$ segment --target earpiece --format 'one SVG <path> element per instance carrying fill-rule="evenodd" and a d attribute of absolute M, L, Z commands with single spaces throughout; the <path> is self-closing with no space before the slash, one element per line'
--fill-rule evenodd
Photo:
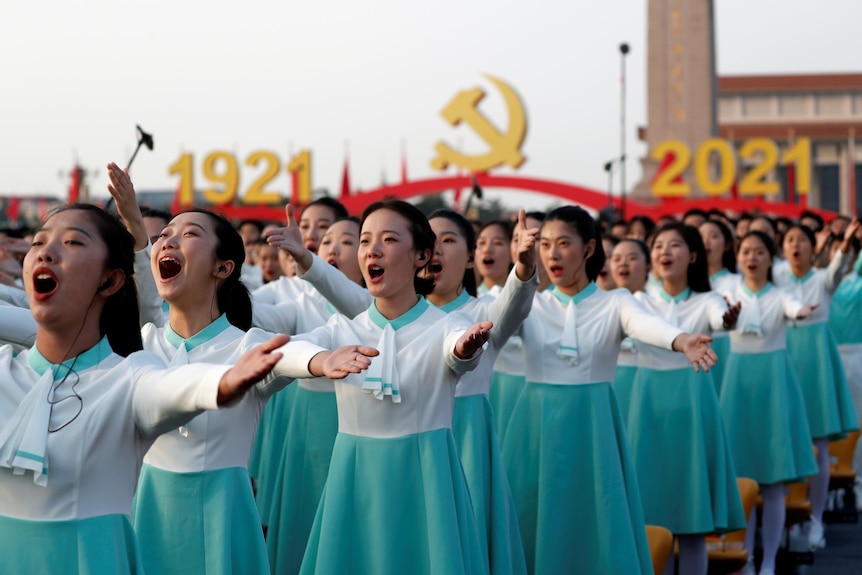
<path fill-rule="evenodd" d="M 112 283 L 110 279 L 104 281 L 98 288 L 98 291 L 103 291 L 110 288 L 112 285 Z"/>
<path fill-rule="evenodd" d="M 420 261 L 424 261 L 426 256 L 425 256 L 424 252 L 423 254 L 419 254 L 418 260 L 419 259 Z"/>
<path fill-rule="evenodd" d="M 221 265 L 218 267 L 218 271 L 221 272 L 222 272 L 226 271 L 226 267 L 225 265 Z"/>

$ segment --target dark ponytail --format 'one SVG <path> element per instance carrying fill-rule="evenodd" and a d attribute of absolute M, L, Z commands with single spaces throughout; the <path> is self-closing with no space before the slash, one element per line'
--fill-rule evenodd
<path fill-rule="evenodd" d="M 456 225 L 465 241 L 469 257 L 469 261 L 474 261 L 477 242 L 476 232 L 472 223 L 461 214 L 450 209 L 444 208 L 440 208 L 431 213 L 428 219 L 429 221 L 436 218 L 443 218 L 448 220 Z M 462 285 L 469 295 L 476 297 L 477 293 L 476 277 L 473 268 L 465 269 L 462 281 Z"/>
<path fill-rule="evenodd" d="M 230 275 L 224 279 L 218 290 L 216 297 L 218 308 L 221 312 L 226 314 L 228 322 L 245 332 L 252 327 L 252 303 L 248 288 L 241 282 L 242 264 L 245 259 L 245 250 L 241 236 L 224 216 L 204 209 L 195 208 L 188 212 L 207 214 L 212 219 L 217 240 L 215 248 L 215 255 L 218 260 L 231 261 L 235 264 Z"/>

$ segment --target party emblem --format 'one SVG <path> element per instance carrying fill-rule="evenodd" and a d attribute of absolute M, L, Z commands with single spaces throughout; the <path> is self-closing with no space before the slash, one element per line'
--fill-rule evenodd
<path fill-rule="evenodd" d="M 492 76 L 485 76 L 498 88 L 504 99 L 508 110 L 508 131 L 503 133 L 479 110 L 478 106 L 485 96 L 485 92 L 479 87 L 461 91 L 453 98 L 440 113 L 451 126 L 456 126 L 463 122 L 470 126 L 477 135 L 488 144 L 490 149 L 487 153 L 479 155 L 467 155 L 455 150 L 442 141 L 435 145 L 436 156 L 430 163 L 435 170 L 445 170 L 450 164 L 472 172 L 484 172 L 507 163 L 511 168 L 517 168 L 527 159 L 519 152 L 526 134 L 526 117 L 523 105 L 514 89 L 499 79 Z"/>

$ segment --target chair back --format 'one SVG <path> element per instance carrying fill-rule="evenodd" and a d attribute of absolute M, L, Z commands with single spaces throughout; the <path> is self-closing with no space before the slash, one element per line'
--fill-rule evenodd
<path fill-rule="evenodd" d="M 664 527 L 652 525 L 646 525 L 646 531 L 654 574 L 661 575 L 664 570 L 666 562 L 673 548 L 673 537 L 670 531 Z"/>
<path fill-rule="evenodd" d="M 753 479 L 741 477 L 737 479 L 738 489 L 744 514 L 747 521 L 756 503 L 759 491 L 759 485 Z M 725 544 L 734 543 L 744 544 L 745 536 L 745 529 L 735 531 L 725 534 Z"/>
<path fill-rule="evenodd" d="M 831 468 L 836 471 L 848 471 L 852 470 L 853 457 L 860 435 L 860 431 L 854 431 L 849 433 L 847 437 L 829 444 L 829 450 L 830 456 L 835 457 L 837 461 Z"/>

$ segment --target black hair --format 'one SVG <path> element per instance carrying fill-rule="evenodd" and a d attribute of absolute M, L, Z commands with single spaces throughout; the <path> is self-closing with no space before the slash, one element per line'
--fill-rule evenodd
<path fill-rule="evenodd" d="M 628 221 L 626 229 L 627 236 L 631 231 L 635 223 L 640 223 L 644 227 L 645 233 L 645 238 L 649 238 L 655 229 L 656 225 L 652 218 L 645 215 L 635 215 Z"/>
<path fill-rule="evenodd" d="M 253 225 L 258 231 L 260 234 L 263 230 L 263 224 L 261 221 L 252 219 L 245 219 L 238 222 L 236 226 L 236 230 L 241 229 L 244 225 L 249 224 Z"/>
<path fill-rule="evenodd" d="M 388 199 L 375 202 L 365 208 L 360 219 L 360 230 L 366 220 L 372 213 L 384 209 L 392 211 L 406 219 L 408 223 L 408 229 L 412 237 L 414 250 L 421 252 L 428 252 L 428 262 L 421 268 L 417 269 L 414 278 L 414 289 L 418 295 L 426 296 L 433 292 L 434 284 L 433 279 L 420 276 L 420 272 L 425 269 L 432 259 L 436 243 L 436 237 L 426 217 L 420 210 L 410 203 L 393 199 Z"/>
<path fill-rule="evenodd" d="M 704 220 L 708 219 L 709 215 L 705 210 L 698 208 L 692 208 L 684 212 L 682 219 L 684 221 L 688 216 L 692 215 L 701 216 Z"/>
<path fill-rule="evenodd" d="M 545 211 L 528 211 L 525 215 L 525 219 L 528 218 L 534 219 L 540 222 L 544 222 L 547 215 Z"/>
<path fill-rule="evenodd" d="M 775 235 L 778 236 L 779 232 L 776 222 L 773 218 L 764 214 L 757 214 L 751 218 L 751 223 L 757 220 L 763 220 L 769 223 Z"/>
<path fill-rule="evenodd" d="M 777 253 L 774 241 L 766 234 L 760 231 L 755 230 L 747 232 L 741 239 L 737 248 L 737 254 L 741 249 L 742 244 L 747 238 L 754 237 L 758 239 L 763 243 L 767 250 L 773 263 Z M 773 281 L 772 268 L 771 264 L 767 274 L 767 279 L 770 283 Z"/>
<path fill-rule="evenodd" d="M 303 207 L 303 211 L 308 208 L 314 206 L 320 206 L 328 208 L 332 210 L 334 214 L 334 221 L 348 217 L 349 213 L 343 204 L 337 200 L 328 196 L 324 196 L 310 202 Z"/>
<path fill-rule="evenodd" d="M 140 329 L 138 299 L 134 278 L 134 250 L 135 240 L 119 220 L 99 207 L 90 204 L 77 203 L 56 208 L 49 213 L 42 225 L 58 213 L 73 210 L 84 212 L 96 227 L 102 240 L 107 248 L 107 258 L 105 264 L 107 270 L 121 270 L 124 276 L 124 284 L 118 291 L 107 298 L 99 320 L 100 335 L 106 336 L 113 351 L 124 357 L 143 348 Z"/>
<path fill-rule="evenodd" d="M 474 261 L 477 242 L 477 235 L 474 227 L 472 223 L 459 213 L 447 208 L 441 208 L 436 210 L 428 217 L 428 221 L 437 218 L 443 218 L 448 220 L 456 225 L 465 241 L 469 257 L 469 261 Z M 472 296 L 477 296 L 477 290 L 475 273 L 472 268 L 466 268 L 464 272 L 462 283 L 463 288 Z"/>
<path fill-rule="evenodd" d="M 230 275 L 224 279 L 216 294 L 218 309 L 227 316 L 228 321 L 237 328 L 246 331 L 252 327 L 252 301 L 248 290 L 241 280 L 242 265 L 245 259 L 245 250 L 242 239 L 238 232 L 224 216 L 211 211 L 199 208 L 193 208 L 184 213 L 202 213 L 210 217 L 214 224 L 214 229 L 216 237 L 215 255 L 217 259 L 234 262 L 234 266 Z"/>
<path fill-rule="evenodd" d="M 348 216 L 339 217 L 332 223 L 338 223 L 344 221 L 349 221 L 361 226 L 360 221 L 360 220 L 357 216 L 347 215 Z"/>
<path fill-rule="evenodd" d="M 742 221 L 749 221 L 753 219 L 753 215 L 748 212 L 742 212 L 736 220 L 737 224 L 738 223 Z"/>
<path fill-rule="evenodd" d="M 707 213 L 709 219 L 722 218 L 729 219 L 727 215 L 722 211 L 717 208 L 711 208 Z"/>
<path fill-rule="evenodd" d="M 646 243 L 636 238 L 620 238 L 616 245 L 619 245 L 628 242 L 636 244 L 644 255 L 647 266 L 651 266 L 651 259 L 650 250 Z"/>
<path fill-rule="evenodd" d="M 695 261 L 688 264 L 687 271 L 687 282 L 690 289 L 695 292 L 707 292 L 711 290 L 709 279 L 708 264 L 704 245 L 698 229 L 692 226 L 677 222 L 663 225 L 654 235 L 650 246 L 652 247 L 660 234 L 667 232 L 676 232 L 682 237 L 691 253 L 695 254 Z"/>
<path fill-rule="evenodd" d="M 173 214 L 168 211 L 160 209 L 147 207 L 140 208 L 142 217 L 147 218 L 155 218 L 164 220 L 166 223 L 171 221 L 173 218 Z"/>
<path fill-rule="evenodd" d="M 585 270 L 589 281 L 595 281 L 602 269 L 606 258 L 597 224 L 590 214 L 578 206 L 562 206 L 551 211 L 543 222 L 561 221 L 571 226 L 585 244 L 591 240 L 595 240 L 595 247 L 593 253 L 585 262 Z"/>
<path fill-rule="evenodd" d="M 482 233 L 485 229 L 495 226 L 500 227 L 503 231 L 508 243 L 512 242 L 514 228 L 517 226 L 517 222 L 509 222 L 502 220 L 492 220 L 482 225 L 478 231 L 477 236 Z"/>
<path fill-rule="evenodd" d="M 737 268 L 734 245 L 735 246 L 733 234 L 724 222 L 718 219 L 710 218 L 700 225 L 709 224 L 715 225 L 718 228 L 724 239 L 725 244 L 725 248 L 722 254 L 722 266 L 731 272 L 736 274 Z"/>
<path fill-rule="evenodd" d="M 799 218 L 800 224 L 802 219 L 807 218 L 813 219 L 817 223 L 817 227 L 814 231 L 816 232 L 822 230 L 825 224 L 824 219 L 818 214 L 809 210 L 805 210 L 800 214 Z"/>

